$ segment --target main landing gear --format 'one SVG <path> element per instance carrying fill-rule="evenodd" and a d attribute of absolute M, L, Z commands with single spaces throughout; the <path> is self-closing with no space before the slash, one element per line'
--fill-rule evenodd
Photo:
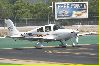
<path fill-rule="evenodd" d="M 43 42 L 45 42 L 41 39 L 39 40 L 38 40 L 37 44 L 34 46 L 38 49 L 42 49 L 43 47 Z"/>
<path fill-rule="evenodd" d="M 66 45 L 64 40 L 60 40 L 61 45 L 60 43 L 59 46 L 61 48 L 66 48 L 67 47 L 67 43 Z"/>

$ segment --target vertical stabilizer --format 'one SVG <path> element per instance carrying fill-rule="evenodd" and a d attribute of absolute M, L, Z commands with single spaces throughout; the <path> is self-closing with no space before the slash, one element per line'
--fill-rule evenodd
<path fill-rule="evenodd" d="M 19 34 L 19 32 L 16 28 L 13 23 L 10 19 L 5 19 L 5 23 L 7 24 L 8 32 L 9 35 L 7 36 L 14 36 Z"/>

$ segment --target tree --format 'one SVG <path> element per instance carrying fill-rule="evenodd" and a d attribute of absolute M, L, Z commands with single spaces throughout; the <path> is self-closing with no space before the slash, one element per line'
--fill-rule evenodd
<path fill-rule="evenodd" d="M 32 16 L 29 9 L 30 8 L 29 5 L 30 7 L 29 3 L 25 2 L 21 0 L 17 0 L 14 4 L 13 9 L 13 16 L 15 19 L 26 18 L 32 18 Z"/>
<path fill-rule="evenodd" d="M 99 4 L 98 0 L 89 0 L 88 4 L 89 3 L 88 7 L 89 9 L 90 14 L 91 13 L 98 13 L 99 11 Z"/>
<path fill-rule="evenodd" d="M 3 19 L 8 18 L 12 16 L 12 6 L 9 2 L 8 0 L 0 0 L 0 18 Z"/>
<path fill-rule="evenodd" d="M 37 18 L 47 18 L 48 14 L 52 13 L 51 12 L 51 10 L 47 4 L 42 3 L 38 3 L 37 4 L 33 4 L 33 6 L 31 6 L 31 9 L 30 7 L 31 11 L 32 15 L 33 13 L 33 19 L 34 17 Z"/>

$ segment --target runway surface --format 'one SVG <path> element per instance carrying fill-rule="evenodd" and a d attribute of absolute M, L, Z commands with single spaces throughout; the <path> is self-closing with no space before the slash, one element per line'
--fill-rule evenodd
<path fill-rule="evenodd" d="M 28 48 L 12 49 L 0 49 L 0 62 L 3 63 L 10 63 L 21 64 L 25 64 L 40 63 L 55 63 L 70 64 L 98 64 L 98 44 L 93 44 L 91 45 L 83 45 L 80 47 L 72 47 L 70 46 L 66 48 L 60 48 L 50 47 L 46 47 L 42 49 Z"/>

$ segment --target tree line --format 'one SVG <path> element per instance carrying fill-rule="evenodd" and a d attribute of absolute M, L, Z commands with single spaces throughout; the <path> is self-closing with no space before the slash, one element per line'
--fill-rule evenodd
<path fill-rule="evenodd" d="M 79 1 L 80 2 L 84 0 L 48 0 L 46 3 L 42 2 L 33 3 L 25 2 L 28 0 L 0 0 L 0 19 L 10 18 L 15 19 L 20 19 L 29 18 L 34 19 L 32 18 L 40 19 L 38 18 L 43 19 L 48 19 L 48 18 L 48 14 L 50 16 L 49 19 L 50 17 L 51 19 L 55 16 L 52 16 L 52 8 L 49 8 L 49 6 L 50 6 L 52 1 L 55 2 L 59 1 L 63 1 L 66 2 L 64 1 L 68 2 L 66 1 L 70 2 L 75 1 Z M 98 0 L 88 0 L 89 2 L 89 13 L 98 13 Z M 37 0 L 40 1 L 42 0 Z"/>

